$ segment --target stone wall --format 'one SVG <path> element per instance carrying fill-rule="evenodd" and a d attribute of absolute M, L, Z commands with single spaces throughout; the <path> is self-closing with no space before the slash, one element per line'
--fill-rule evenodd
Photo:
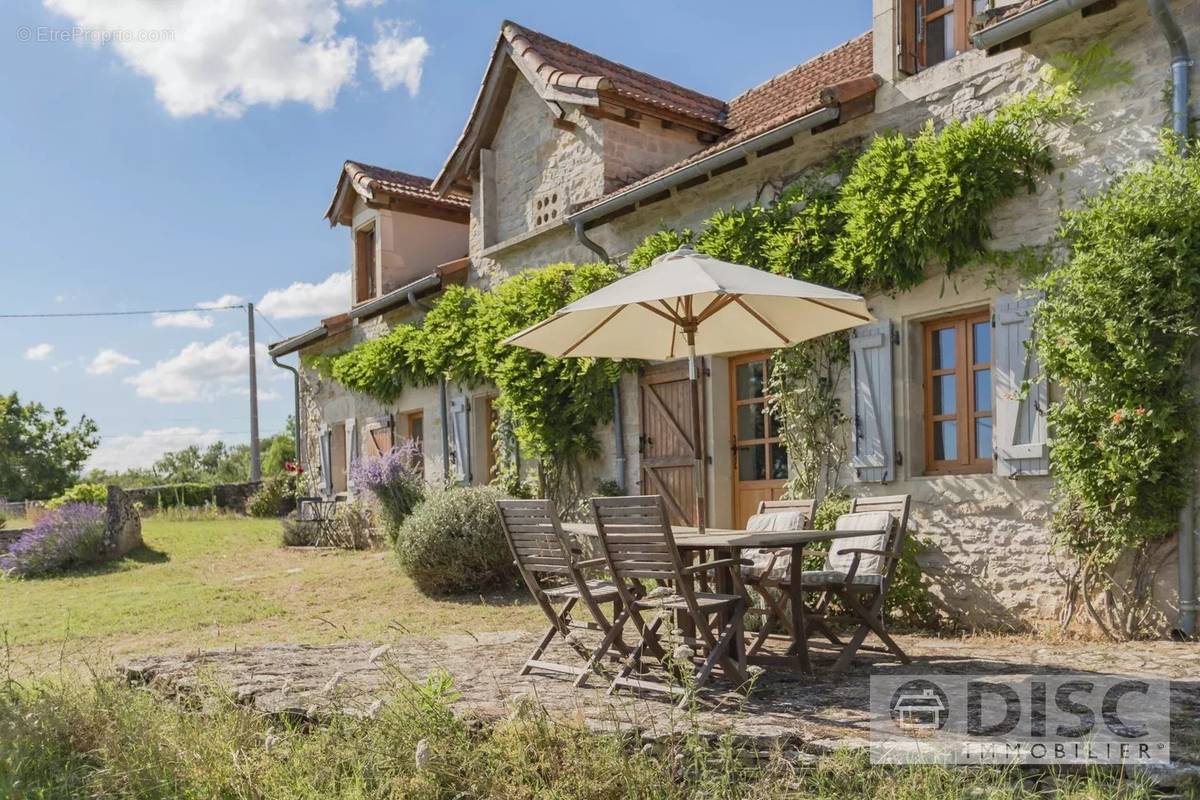
<path fill-rule="evenodd" d="M 663 226 L 694 228 L 718 208 L 769 198 L 798 173 L 886 128 L 914 131 L 931 119 L 939 122 L 987 113 L 1004 101 L 1037 88 L 1040 73 L 1056 53 L 1079 50 L 1102 38 L 1114 49 L 1114 58 L 1131 65 L 1131 82 L 1094 89 L 1083 97 L 1091 112 L 1083 124 L 1058 126 L 1048 137 L 1055 151 L 1056 170 L 1033 192 L 1005 203 L 992 217 L 993 248 L 1008 249 L 1051 241 L 1062 208 L 1077 205 L 1083 195 L 1099 190 L 1113 176 L 1152 156 L 1167 113 L 1161 90 L 1169 76 L 1167 47 L 1141 4 L 1125 2 L 1110 11 L 1082 19 L 1077 14 L 1034 32 L 1031 45 L 994 56 L 972 51 L 898 83 L 886 83 L 878 92 L 876 113 L 822 133 L 797 137 L 797 145 L 761 158 L 751 158 L 749 164 L 588 232 L 614 258 L 623 258 L 642 238 Z M 919 386 L 920 378 L 912 372 L 918 338 L 911 332 L 924 318 L 987 303 L 1016 286 L 1012 278 L 978 270 L 949 279 L 936 273 L 912 293 L 868 298 L 872 312 L 895 321 L 903 339 L 895 358 L 897 446 L 906 456 L 897 481 L 885 486 L 859 484 L 853 491 L 913 494 L 915 530 L 931 545 L 922 563 L 948 613 L 970 626 L 1007 627 L 1055 617 L 1062 603 L 1062 586 L 1048 528 L 1054 483 L 1048 478 L 1007 479 L 991 475 L 955 477 L 922 475 L 922 410 L 903 387 Z M 471 252 L 491 280 L 518 270 L 560 261 L 587 261 L 595 258 L 561 226 L 500 249 Z M 713 464 L 709 491 L 716 525 L 727 519 L 731 498 L 726 360 L 715 357 L 706 398 Z M 625 476 L 632 491 L 637 491 L 638 384 L 632 377 L 622 383 L 628 460 Z M 610 430 L 600 434 L 605 449 L 602 460 L 589 467 L 589 479 L 613 476 L 615 447 Z M 1156 593 L 1167 614 L 1176 600 L 1175 569 L 1163 569 Z M 1200 41 L 1200 15 L 1183 13 L 1178 16 L 1190 41 Z M 1195 10 L 1194 0 L 1172 4 Z M 550 166 L 563 171 L 561 160 Z"/>
<path fill-rule="evenodd" d="M 107 496 L 105 508 L 106 520 L 106 532 L 99 556 L 102 561 L 120 558 L 137 548 L 143 545 L 141 522 L 140 515 L 130 495 L 119 487 L 110 485 L 107 489 Z"/>
<path fill-rule="evenodd" d="M 616 120 L 604 120 L 603 144 L 605 191 L 612 191 L 649 175 L 698 151 L 705 146 L 699 140 L 695 131 L 675 126 L 666 126 L 652 118 L 644 117 L 636 127 Z"/>
<path fill-rule="evenodd" d="M 190 499 L 185 496 L 185 504 L 198 506 L 210 501 L 218 508 L 243 513 L 249 499 L 261 485 L 261 482 L 238 482 L 205 486 L 201 493 L 204 496 Z M 170 493 L 174 487 L 170 485 L 131 488 L 124 490 L 132 502 L 139 503 L 148 508 L 157 505 L 157 498 L 160 493 Z"/>

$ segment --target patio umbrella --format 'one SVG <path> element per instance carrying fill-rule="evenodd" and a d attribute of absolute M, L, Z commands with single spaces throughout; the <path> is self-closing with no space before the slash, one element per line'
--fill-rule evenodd
<path fill-rule="evenodd" d="M 698 527 L 704 529 L 703 431 L 700 414 L 696 356 L 786 347 L 815 337 L 874 321 L 861 296 L 719 260 L 684 247 L 657 257 L 650 267 L 623 278 L 568 305 L 550 317 L 506 339 L 504 343 L 520 346 L 558 357 L 594 357 L 669 360 L 688 355 L 692 402 L 692 424 L 696 469 L 696 510 Z"/>

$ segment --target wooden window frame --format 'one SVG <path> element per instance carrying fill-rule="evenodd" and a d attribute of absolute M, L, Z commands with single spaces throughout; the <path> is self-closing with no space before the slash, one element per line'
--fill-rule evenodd
<path fill-rule="evenodd" d="M 976 422 L 980 419 L 994 417 L 994 402 L 990 403 L 987 411 L 976 411 L 975 372 L 993 369 L 993 362 L 974 364 L 973 325 L 980 323 L 986 324 L 991 338 L 992 321 L 990 308 L 982 308 L 929 320 L 922 323 L 922 341 L 925 445 L 926 449 L 926 475 L 960 474 L 985 474 L 993 471 L 995 456 L 981 458 L 977 456 Z M 935 422 L 954 421 L 957 425 L 957 451 L 960 458 L 953 460 L 938 460 L 934 458 Z M 948 328 L 955 329 L 955 350 L 954 367 L 947 369 L 933 369 L 933 332 Z M 953 374 L 956 378 L 955 413 L 935 415 L 933 411 L 934 377 Z M 994 343 L 989 342 L 989 352 Z"/>
<path fill-rule="evenodd" d="M 354 229 L 354 261 L 355 265 L 354 300 L 356 305 L 367 302 L 375 298 L 378 292 L 377 278 L 378 266 L 378 238 L 376 222 L 372 221 Z M 369 249 L 362 244 L 368 235 L 370 239 L 369 258 L 364 256 Z"/>
<path fill-rule="evenodd" d="M 763 351 L 731 357 L 728 362 L 729 378 L 730 427 L 732 488 L 735 494 L 739 483 L 766 486 L 788 481 L 787 477 L 780 479 L 772 478 L 774 448 L 778 446 L 786 449 L 786 443 L 779 432 L 775 430 L 769 410 L 770 401 L 773 397 L 768 390 L 771 366 L 771 352 Z M 759 361 L 764 361 L 763 396 L 738 400 L 737 395 L 737 367 Z M 766 479 L 739 480 L 738 448 L 744 446 L 760 446 L 764 446 L 766 473 Z M 738 415 L 739 408 L 746 405 L 763 405 L 765 438 L 739 439 L 737 435 Z"/>
<path fill-rule="evenodd" d="M 929 0 L 899 0 L 900 71 L 907 74 L 914 74 L 951 59 L 972 49 L 973 45 L 970 38 L 970 21 L 975 15 L 975 0 L 952 0 L 942 7 L 931 11 L 925 11 Z M 954 41 L 956 53 L 932 64 L 928 62 L 928 24 L 954 12 Z"/>

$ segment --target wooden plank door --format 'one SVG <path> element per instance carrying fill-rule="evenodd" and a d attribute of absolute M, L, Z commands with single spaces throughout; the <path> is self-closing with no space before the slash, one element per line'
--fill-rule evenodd
<path fill-rule="evenodd" d="M 642 477 L 642 491 L 648 494 L 658 494 L 664 497 L 672 524 L 695 525 L 695 510 L 694 453 L 691 429 L 691 395 L 686 362 L 676 362 L 644 368 L 641 379 L 641 431 L 640 446 Z"/>
<path fill-rule="evenodd" d="M 733 357 L 730 362 L 731 427 L 733 442 L 733 469 L 734 527 L 743 528 L 762 500 L 780 499 L 785 491 L 788 472 L 787 454 L 780 436 L 778 423 L 767 412 L 768 401 L 767 386 L 771 356 L 766 352 Z"/>

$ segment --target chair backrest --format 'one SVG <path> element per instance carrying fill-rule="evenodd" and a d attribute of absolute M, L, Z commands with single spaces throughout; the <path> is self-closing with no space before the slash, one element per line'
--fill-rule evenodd
<path fill-rule="evenodd" d="M 853 514 L 875 512 L 885 512 L 891 516 L 891 524 L 882 543 L 877 536 L 862 537 L 863 541 L 853 538 L 834 541 L 830 551 L 829 560 L 835 559 L 839 550 L 852 547 L 865 547 L 884 550 L 893 555 L 882 571 L 882 579 L 885 584 L 890 583 L 895 571 L 907 532 L 908 521 L 911 504 L 911 495 L 900 495 L 852 498 L 849 513 Z M 878 574 L 878 570 L 860 570 L 860 574 Z M 860 564 L 868 560 L 865 555 Z"/>
<path fill-rule="evenodd" d="M 804 514 L 806 528 L 811 528 L 815 516 L 816 500 L 811 498 L 779 500 L 760 500 L 756 514 L 762 514 L 775 513 L 789 511 L 796 511 Z"/>
<path fill-rule="evenodd" d="M 570 541 L 563 530 L 552 502 L 548 500 L 497 500 L 496 506 L 500 515 L 501 526 L 522 576 L 533 592 L 541 592 L 541 585 L 536 574 L 572 575 L 575 570 Z"/>
<path fill-rule="evenodd" d="M 695 601 L 690 582 L 684 579 L 681 559 L 675 543 L 665 503 L 661 495 L 595 498 L 590 501 L 601 546 L 623 602 L 631 606 L 635 601 L 633 586 L 644 580 L 674 581 L 674 592 L 685 597 L 690 609 L 695 612 Z"/>

